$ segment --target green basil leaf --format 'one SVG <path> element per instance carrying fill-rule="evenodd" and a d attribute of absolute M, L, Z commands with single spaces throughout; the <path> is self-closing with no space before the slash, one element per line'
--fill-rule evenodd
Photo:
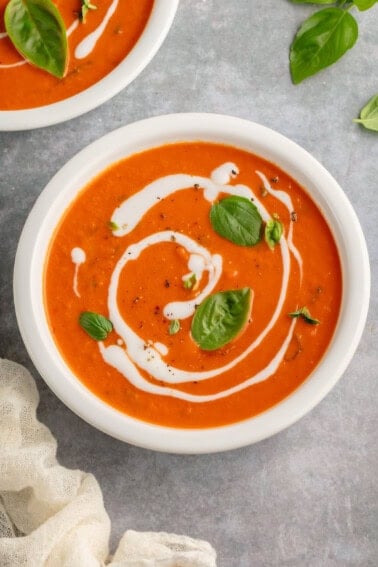
<path fill-rule="evenodd" d="M 89 336 L 95 340 L 100 341 L 106 339 L 109 333 L 112 331 L 113 327 L 112 322 L 103 316 L 103 315 L 92 312 L 82 312 L 79 318 L 79 323 L 82 328 L 86 331 Z"/>
<path fill-rule="evenodd" d="M 309 17 L 302 25 L 295 36 L 290 52 L 290 66 L 293 83 L 298 84 L 306 78 L 333 64 L 349 49 L 355 44 L 358 36 L 358 26 L 356 21 L 350 13 L 340 8 L 335 7 L 322 9 Z"/>
<path fill-rule="evenodd" d="M 312 317 L 307 307 L 306 308 L 305 306 L 293 312 L 289 313 L 289 316 L 293 318 L 299 317 L 303 318 L 306 322 L 312 325 L 317 325 L 321 322 L 319 320 L 312 318 Z"/>
<path fill-rule="evenodd" d="M 242 246 L 252 246 L 258 243 L 261 238 L 261 234 L 262 218 L 256 207 L 251 201 L 246 198 L 237 196 L 232 196 L 223 199 L 219 202 L 212 205 L 210 212 L 210 220 L 213 228 L 218 234 L 236 244 Z"/>
<path fill-rule="evenodd" d="M 281 237 L 283 233 L 283 225 L 279 220 L 275 219 L 271 219 L 266 223 L 265 230 L 265 240 L 268 245 L 271 249 L 274 249 L 275 245 L 279 242 Z"/>
<path fill-rule="evenodd" d="M 366 128 L 374 131 L 378 131 L 378 94 L 372 97 L 361 111 L 359 119 L 354 119 L 354 122 L 360 123 Z"/>
<path fill-rule="evenodd" d="M 68 58 L 66 29 L 60 13 L 51 0 L 10 0 L 6 7 L 4 15 L 5 27 L 11 41 L 20 54 L 31 63 L 58 78 L 62 78 L 65 73 Z"/>
<path fill-rule="evenodd" d="M 169 326 L 169 327 L 168 331 L 170 335 L 173 335 L 180 331 L 181 326 L 179 320 L 175 319 L 176 320 L 172 320 Z"/>
<path fill-rule="evenodd" d="M 192 321 L 191 330 L 192 336 L 195 342 L 204 350 L 215 350 L 228 343 L 237 336 L 247 322 L 250 313 L 251 303 L 251 289 L 247 287 L 242 289 L 220 292 L 210 296 L 204 300 L 196 310 L 195 314 Z"/>
<path fill-rule="evenodd" d="M 189 290 L 193 288 L 197 282 L 197 278 L 195 274 L 193 272 L 193 274 L 183 281 L 183 284 L 184 288 Z"/>
<path fill-rule="evenodd" d="M 378 0 L 353 0 L 354 5 L 361 11 L 364 11 L 369 9 L 374 6 L 373 5 L 377 3 Z"/>

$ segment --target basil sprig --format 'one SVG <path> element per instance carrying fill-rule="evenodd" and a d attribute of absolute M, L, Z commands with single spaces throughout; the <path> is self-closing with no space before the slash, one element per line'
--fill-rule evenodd
<path fill-rule="evenodd" d="M 368 102 L 361 111 L 359 119 L 354 119 L 354 122 L 360 123 L 366 128 L 374 131 L 378 131 L 378 95 L 374 95 Z"/>
<path fill-rule="evenodd" d="M 221 236 L 234 243 L 241 246 L 252 246 L 258 243 L 261 238 L 261 234 L 262 218 L 256 207 L 251 201 L 246 198 L 238 196 L 230 196 L 212 205 L 210 212 L 210 221 L 214 230 Z"/>
<path fill-rule="evenodd" d="M 169 326 L 168 331 L 170 335 L 174 335 L 178 333 L 179 332 L 181 327 L 180 322 L 179 320 L 175 319 L 176 320 L 172 320 Z"/>
<path fill-rule="evenodd" d="M 4 18 L 6 31 L 15 48 L 29 62 L 58 78 L 62 78 L 65 74 L 68 57 L 66 29 L 62 18 L 57 8 L 51 0 L 10 0 L 5 9 Z"/>
<path fill-rule="evenodd" d="M 87 333 L 92 339 L 99 341 L 106 339 L 109 333 L 113 330 L 113 326 L 110 320 L 100 314 L 93 312 L 82 312 L 79 318 L 79 324 Z"/>
<path fill-rule="evenodd" d="M 250 313 L 251 303 L 251 290 L 247 286 L 246 288 L 221 292 L 211 295 L 204 300 L 197 309 L 193 318 L 191 328 L 191 333 L 194 340 L 201 349 L 211 351 L 219 348 L 228 343 L 237 336 L 247 322 Z"/>
<path fill-rule="evenodd" d="M 293 83 L 297 84 L 314 74 L 336 62 L 348 49 L 352 48 L 358 38 L 358 26 L 356 20 L 348 11 L 335 7 L 331 7 L 318 11 L 307 19 L 302 25 L 298 31 L 292 44 L 290 52 L 290 66 Z"/>
<path fill-rule="evenodd" d="M 312 325 L 316 325 L 321 324 L 319 320 L 312 317 L 310 313 L 308 308 L 305 306 L 300 308 L 293 312 L 289 313 L 289 316 L 293 318 L 297 318 L 301 317 L 305 322 Z"/>
<path fill-rule="evenodd" d="M 280 240 L 283 233 L 283 226 L 281 222 L 277 219 L 271 219 L 267 221 L 265 226 L 265 230 L 264 234 L 265 240 L 269 247 L 273 250 L 275 246 Z"/>

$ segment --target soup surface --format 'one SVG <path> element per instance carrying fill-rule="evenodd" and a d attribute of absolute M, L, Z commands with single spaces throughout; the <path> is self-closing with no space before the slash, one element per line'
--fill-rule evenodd
<path fill-rule="evenodd" d="M 99 0 L 92 2 L 98 9 L 88 11 L 84 24 L 80 22 L 79 15 L 82 4 L 80 0 L 58 0 L 54 1 L 62 16 L 67 29 L 69 52 L 69 61 L 66 76 L 62 79 L 58 79 L 28 63 L 18 53 L 4 31 L 4 10 L 9 0 L 0 0 L 0 110 L 13 110 L 31 108 L 50 104 L 70 97 L 86 89 L 97 82 L 115 68 L 127 55 L 140 37 L 151 13 L 154 0 Z"/>
<path fill-rule="evenodd" d="M 74 373 L 95 395 L 121 411 L 145 421 L 174 427 L 201 428 L 226 424 L 249 418 L 280 402 L 306 379 L 321 359 L 331 340 L 339 314 L 342 282 L 339 257 L 330 229 L 309 195 L 290 177 L 274 165 L 241 149 L 211 143 L 193 142 L 167 145 L 136 154 L 111 166 L 83 188 L 64 215 L 52 238 L 45 267 L 45 308 L 53 337 L 63 357 Z M 239 290 L 250 288 L 252 303 L 245 327 L 233 340 L 214 350 L 204 350 L 192 339 L 191 326 L 196 309 L 209 297 L 221 291 Z M 261 240 L 254 246 L 239 246 L 216 232 L 209 217 L 210 207 L 232 195 L 241 196 L 256 205 L 264 225 L 273 219 L 279 220 L 284 232 L 273 250 L 265 241 L 263 227 Z M 93 340 L 79 324 L 81 314 L 88 311 L 103 315 L 113 323 L 113 329 L 104 341 Z M 305 306 L 320 324 L 311 324 L 303 318 L 288 315 Z"/>

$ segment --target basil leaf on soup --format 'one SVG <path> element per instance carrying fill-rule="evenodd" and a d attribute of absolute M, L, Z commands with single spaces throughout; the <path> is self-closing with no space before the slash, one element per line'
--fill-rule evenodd
<path fill-rule="evenodd" d="M 283 225 L 279 220 L 275 219 L 270 219 L 265 226 L 265 232 L 264 234 L 266 242 L 271 249 L 274 249 L 275 245 L 279 242 L 281 237 L 283 233 Z"/>
<path fill-rule="evenodd" d="M 6 31 L 15 48 L 27 61 L 44 70 L 58 78 L 62 78 L 66 70 L 68 55 L 66 29 L 62 18 L 57 8 L 51 0 L 10 0 L 5 9 L 4 18 Z"/>
<path fill-rule="evenodd" d="M 353 4 L 361 11 L 364 11 L 369 9 L 374 6 L 373 5 L 377 3 L 378 0 L 353 0 Z"/>
<path fill-rule="evenodd" d="M 289 316 L 293 318 L 297 318 L 301 317 L 306 323 L 313 325 L 317 325 L 321 322 L 317 319 L 314 319 L 311 315 L 307 307 L 303 306 L 305 307 L 300 308 L 293 312 L 289 313 Z"/>
<path fill-rule="evenodd" d="M 201 349 L 206 350 L 214 350 L 223 346 L 236 337 L 246 324 L 250 313 L 251 305 L 251 289 L 247 287 L 243 289 L 219 292 L 206 298 L 197 308 L 192 321 L 191 330 L 192 337 Z"/>
<path fill-rule="evenodd" d="M 359 119 L 354 119 L 354 122 L 363 124 L 362 125 L 366 128 L 374 131 L 378 131 L 378 95 L 374 95 L 368 102 L 362 110 L 361 110 Z"/>
<path fill-rule="evenodd" d="M 241 246 L 252 246 L 256 244 L 260 241 L 261 235 L 262 218 L 256 207 L 251 201 L 246 198 L 238 196 L 232 196 L 223 199 L 217 203 L 213 204 L 210 210 L 210 221 L 214 230 L 221 236 L 234 243 Z"/>
<path fill-rule="evenodd" d="M 113 330 L 113 326 L 110 320 L 103 316 L 103 315 L 92 312 L 82 312 L 79 318 L 79 324 L 87 333 L 92 339 L 99 341 L 106 339 L 109 333 Z"/>
<path fill-rule="evenodd" d="M 349 12 L 340 8 L 333 7 L 323 9 L 317 12 L 304 21 L 297 33 L 291 46 L 290 55 L 290 66 L 293 83 L 297 84 L 337 61 L 348 49 L 352 48 L 358 38 L 358 26 L 356 21 Z"/>
<path fill-rule="evenodd" d="M 172 320 L 169 326 L 169 327 L 168 331 L 170 335 L 174 335 L 178 333 L 181 327 L 180 322 L 179 320 L 175 319 L 176 320 Z"/>

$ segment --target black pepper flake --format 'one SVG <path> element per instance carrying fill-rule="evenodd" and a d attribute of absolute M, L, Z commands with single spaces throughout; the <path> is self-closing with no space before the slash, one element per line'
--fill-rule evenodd
<path fill-rule="evenodd" d="M 232 169 L 231 172 L 232 176 L 236 176 L 237 175 L 237 171 L 234 169 Z"/>
<path fill-rule="evenodd" d="M 278 183 L 279 181 L 279 177 L 277 176 L 273 176 L 275 177 L 271 178 L 271 182 L 274 183 Z"/>
<path fill-rule="evenodd" d="M 166 215 L 164 213 L 160 213 L 159 216 L 161 220 L 162 218 L 162 220 L 166 218 Z"/>
<path fill-rule="evenodd" d="M 140 321 L 138 327 L 141 328 L 143 327 L 143 321 Z"/>
<path fill-rule="evenodd" d="M 297 214 L 295 211 L 292 211 L 290 215 L 291 221 L 293 222 L 297 222 L 298 219 Z"/>
<path fill-rule="evenodd" d="M 141 297 L 137 296 L 133 299 L 133 303 L 135 304 L 139 302 L 140 298 Z"/>
<path fill-rule="evenodd" d="M 197 183 L 195 183 L 194 186 L 194 188 L 198 190 L 200 187 L 201 186 Z"/>
<path fill-rule="evenodd" d="M 174 242 L 176 241 L 176 239 L 175 235 L 172 234 L 170 238 L 171 241 Z"/>
<path fill-rule="evenodd" d="M 165 279 L 164 283 L 164 287 L 167 288 L 171 287 L 170 286 L 170 283 L 168 279 Z"/>
<path fill-rule="evenodd" d="M 157 304 L 157 306 L 155 306 L 154 310 L 154 314 L 157 315 L 160 313 L 160 308 Z"/>

